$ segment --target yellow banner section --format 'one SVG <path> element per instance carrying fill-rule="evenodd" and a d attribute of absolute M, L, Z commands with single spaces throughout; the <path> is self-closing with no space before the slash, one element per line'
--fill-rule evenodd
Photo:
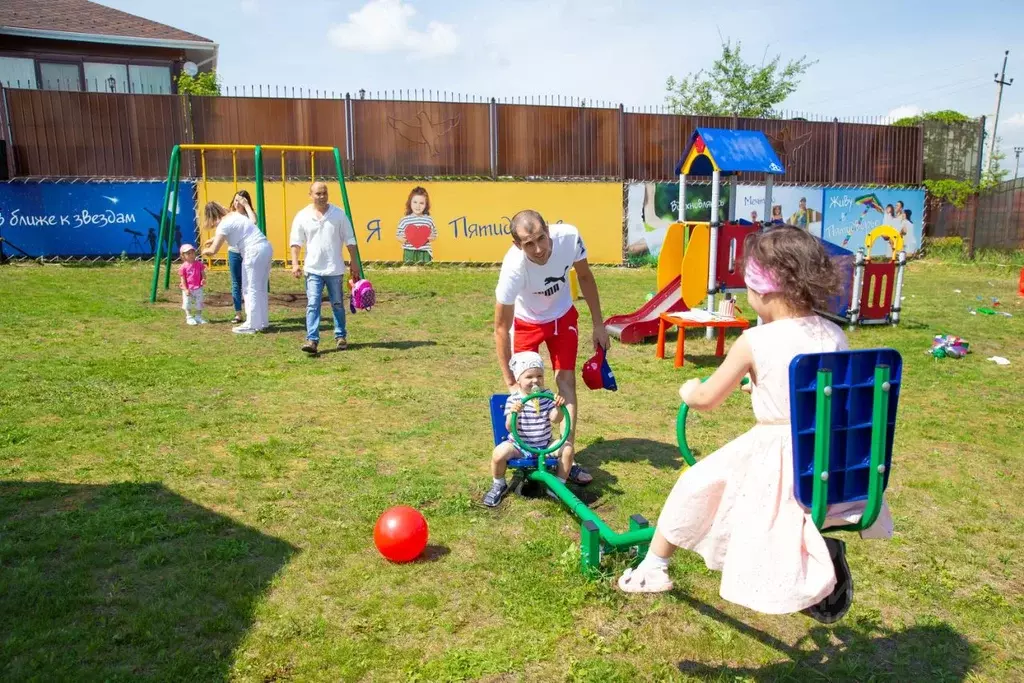
<path fill-rule="evenodd" d="M 618 264 L 622 259 L 622 185 L 618 183 L 472 182 L 360 182 L 346 183 L 361 257 L 366 261 L 445 262 L 500 262 L 511 244 L 510 219 L 517 211 L 528 208 L 538 210 L 549 224 L 563 222 L 577 226 L 585 242 L 591 263 Z M 267 234 L 273 246 L 275 261 L 290 258 L 288 241 L 291 223 L 297 211 L 310 203 L 308 182 L 270 182 L 265 184 Z M 205 201 L 213 200 L 229 206 L 236 186 L 230 181 L 211 181 L 197 182 L 197 214 L 201 219 Z M 338 181 L 327 181 L 331 202 L 342 207 Z M 238 183 L 238 189 L 247 189 L 255 201 L 255 183 Z M 211 235 L 204 230 L 203 239 Z"/>

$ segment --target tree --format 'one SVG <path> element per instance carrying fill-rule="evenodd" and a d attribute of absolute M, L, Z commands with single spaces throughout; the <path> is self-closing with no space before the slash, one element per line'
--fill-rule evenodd
<path fill-rule="evenodd" d="M 739 40 L 734 47 L 730 41 L 722 43 L 722 55 L 713 64 L 710 71 L 701 70 L 678 81 L 671 75 L 666 82 L 666 101 L 672 113 L 716 116 L 777 117 L 776 107 L 795 91 L 801 76 L 817 61 L 808 61 L 805 55 L 780 67 L 781 55 L 776 55 L 769 63 L 758 66 L 743 62 Z"/>
<path fill-rule="evenodd" d="M 216 96 L 220 95 L 220 81 L 215 71 L 198 73 L 194 78 L 183 72 L 179 75 L 177 84 L 179 94 L 197 95 L 206 96 Z"/>
<path fill-rule="evenodd" d="M 1002 138 L 997 136 L 995 147 L 991 156 L 991 164 L 986 166 L 986 168 L 982 174 L 982 189 L 993 187 L 1006 180 L 1009 175 L 1009 170 L 1002 168 L 1001 162 L 1006 159 L 1006 154 L 1001 150 L 1002 142 Z"/>

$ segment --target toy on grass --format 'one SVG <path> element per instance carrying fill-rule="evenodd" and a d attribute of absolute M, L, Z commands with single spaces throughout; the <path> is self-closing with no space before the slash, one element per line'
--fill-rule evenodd
<path fill-rule="evenodd" d="M 951 335 L 936 335 L 933 340 L 933 344 L 929 353 L 936 358 L 942 358 L 946 357 L 957 358 L 961 358 L 969 353 L 969 343 L 965 340 L 959 337 Z"/>
<path fill-rule="evenodd" d="M 422 552 L 426 546 L 428 538 L 428 528 L 426 520 L 418 510 L 408 506 L 395 506 L 385 511 L 378 520 L 374 528 L 374 543 L 381 554 L 393 562 L 403 563 L 416 559 Z"/>

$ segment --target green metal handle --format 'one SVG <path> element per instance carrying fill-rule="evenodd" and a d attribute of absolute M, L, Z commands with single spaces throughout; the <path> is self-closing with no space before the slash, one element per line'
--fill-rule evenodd
<path fill-rule="evenodd" d="M 686 422 L 689 411 L 689 407 L 684 401 L 681 405 L 677 414 L 676 427 L 676 432 L 678 445 L 681 455 L 686 463 L 691 467 L 695 465 L 696 461 L 688 445 L 686 435 Z M 740 386 L 744 386 L 750 383 L 749 378 L 744 377 L 741 382 Z M 706 382 L 708 378 L 703 378 L 701 382 Z"/>
<path fill-rule="evenodd" d="M 556 443 L 545 449 L 538 449 L 524 443 L 519 436 L 517 428 L 517 412 L 512 412 L 510 416 L 510 434 L 518 445 L 524 450 L 532 454 L 537 455 L 539 459 L 538 466 L 543 468 L 543 457 L 560 449 L 567 440 L 571 432 L 570 417 L 567 407 L 562 404 L 561 409 L 564 415 L 564 426 L 562 436 Z M 521 402 L 524 406 L 530 400 L 542 397 L 554 398 L 552 393 L 548 391 L 537 391 L 523 398 Z"/>

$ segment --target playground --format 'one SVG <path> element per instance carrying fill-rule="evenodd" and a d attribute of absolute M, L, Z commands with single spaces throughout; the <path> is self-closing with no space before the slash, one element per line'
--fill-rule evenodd
<path fill-rule="evenodd" d="M 900 325 L 859 326 L 848 332 L 853 349 L 889 347 L 903 355 L 903 375 L 888 496 L 896 522 L 896 538 L 881 543 L 845 536 L 857 592 L 849 615 L 832 627 L 800 615 L 768 616 L 740 608 L 718 598 L 719 579 L 695 554 L 679 552 L 669 569 L 677 588 L 660 596 L 626 596 L 613 587 L 629 557 L 608 554 L 595 581 L 580 575 L 580 522 L 548 496 L 510 496 L 494 511 L 477 504 L 493 442 L 487 400 L 497 389 L 492 332 L 494 269 L 372 270 L 378 304 L 350 318 L 350 349 L 311 361 L 294 349 L 304 324 L 301 287 L 278 267 L 271 273 L 270 333 L 242 338 L 229 334 L 229 299 L 211 297 L 208 326 L 184 327 L 173 288 L 149 304 L 153 265 L 71 266 L 12 264 L 0 271 L 0 340 L 7 360 L 0 390 L 0 591 L 3 671 L 12 681 L 41 677 L 119 680 L 661 680 L 1004 681 L 1021 676 L 1024 639 L 1019 456 L 1022 447 L 1019 388 L 1024 379 L 1024 300 L 1016 295 L 1018 269 L 924 261 L 907 264 Z M 654 341 L 613 345 L 611 355 L 619 390 L 582 392 L 577 460 L 595 476 L 589 487 L 572 489 L 612 530 L 627 531 L 634 513 L 653 521 L 685 464 L 676 445 L 677 386 L 718 366 L 714 343 L 698 328 L 687 335 L 684 368 L 656 357 Z M 399 503 L 419 508 L 430 525 L 429 545 L 415 563 L 389 564 L 372 547 L 373 526 L 384 509 Z M 750 399 L 737 391 L 720 410 L 690 416 L 689 443 L 698 459 L 750 428 Z M 595 268 L 606 314 L 634 310 L 658 284 L 656 269 Z M 968 357 L 937 359 L 927 352 L 935 334 L 960 334 L 972 342 Z M 1012 317 L 969 314 L 994 297 Z M 210 273 L 210 293 L 229 292 L 228 273 Z M 986 361 L 994 355 L 1014 359 L 1008 367 Z M 735 303 L 749 316 L 744 295 Z"/>

